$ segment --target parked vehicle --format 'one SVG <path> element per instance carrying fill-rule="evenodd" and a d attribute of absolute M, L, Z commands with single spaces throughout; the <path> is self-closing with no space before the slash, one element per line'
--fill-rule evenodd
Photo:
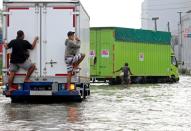
<path fill-rule="evenodd" d="M 133 74 L 131 77 L 133 83 L 143 83 L 166 82 L 175 82 L 179 80 L 179 76 L 176 59 L 173 52 L 171 48 L 171 34 L 167 32 L 158 32 L 146 30 L 134 29 L 123 28 L 111 27 L 103 27 L 99 28 L 91 28 L 90 52 L 91 64 L 91 77 L 94 82 L 96 80 L 101 81 L 108 81 L 112 84 L 116 83 L 120 83 L 120 78 L 119 80 L 120 73 L 113 73 L 122 67 L 124 63 L 128 63 L 131 70 Z"/>
<path fill-rule="evenodd" d="M 81 41 L 81 49 L 80 51 L 88 55 L 89 51 L 89 17 L 81 4 L 79 0 L 48 0 L 44 1 L 34 0 L 29 1 L 19 0 L 5 0 L 3 3 L 3 15 L 4 13 L 3 22 L 3 38 L 10 42 L 11 40 L 16 38 L 16 34 L 18 30 L 23 30 L 25 33 L 25 38 L 31 42 L 35 36 L 39 36 L 39 42 L 36 48 L 30 52 L 30 60 L 36 64 L 36 69 L 31 78 L 33 82 L 29 83 L 24 83 L 23 80 L 26 75 L 26 71 L 20 70 L 16 75 L 14 82 L 14 86 L 18 89 L 10 94 L 12 95 L 6 96 L 11 98 L 12 102 L 33 101 L 33 100 L 40 101 L 46 101 L 50 102 L 55 100 L 59 102 L 62 101 L 80 101 L 87 97 L 90 93 L 89 86 L 89 80 L 90 74 L 89 69 L 89 61 L 87 56 L 81 65 L 81 71 L 76 75 L 72 77 L 72 83 L 69 90 L 66 89 L 67 77 L 67 70 L 64 58 L 65 46 L 65 40 L 67 37 L 67 31 L 74 31 L 80 37 Z M 3 49 L 3 79 L 4 83 L 8 83 L 7 82 L 9 71 L 9 60 L 11 51 Z M 4 92 L 5 95 L 9 87 L 8 86 Z"/>

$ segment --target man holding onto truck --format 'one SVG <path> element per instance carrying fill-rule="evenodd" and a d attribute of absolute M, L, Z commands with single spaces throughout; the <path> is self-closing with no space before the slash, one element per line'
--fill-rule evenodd
<path fill-rule="evenodd" d="M 118 70 L 114 72 L 117 72 L 122 71 L 123 73 L 123 75 L 121 77 L 122 83 L 125 84 L 130 84 L 131 83 L 130 76 L 131 75 L 133 75 L 128 65 L 128 63 L 125 63 L 124 67 L 122 67 Z"/>
<path fill-rule="evenodd" d="M 65 49 L 65 61 L 67 65 L 68 78 L 67 81 L 68 82 L 67 87 L 68 88 L 70 87 L 72 75 L 74 75 L 75 71 L 78 67 L 81 62 L 82 62 L 85 57 L 85 54 L 79 53 L 79 51 L 81 44 L 80 40 L 76 35 L 75 37 L 75 32 L 70 31 L 67 33 L 68 39 L 66 39 L 65 44 L 66 48 Z"/>
<path fill-rule="evenodd" d="M 24 40 L 24 32 L 20 30 L 17 32 L 17 36 L 16 39 L 12 40 L 9 44 L 5 44 L 4 42 L 4 47 L 7 49 L 12 49 L 11 57 L 10 62 L 10 73 L 8 82 L 9 90 L 10 91 L 14 90 L 16 89 L 12 88 L 12 84 L 14 79 L 15 73 L 20 69 L 18 68 L 22 68 L 26 70 L 27 70 L 27 74 L 25 78 L 24 82 L 31 82 L 30 77 L 33 72 L 35 69 L 36 68 L 34 64 L 33 65 L 29 59 L 28 61 L 29 55 L 28 49 L 32 50 L 33 49 L 34 49 L 38 40 L 38 37 L 35 37 L 35 38 L 32 44 L 31 44 L 26 40 Z"/>

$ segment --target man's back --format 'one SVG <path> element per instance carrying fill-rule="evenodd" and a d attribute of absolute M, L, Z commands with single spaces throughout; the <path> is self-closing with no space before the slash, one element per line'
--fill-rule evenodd
<path fill-rule="evenodd" d="M 129 67 L 128 66 L 124 66 L 122 69 L 123 73 L 124 73 L 124 77 L 127 77 L 129 74 Z"/>
<path fill-rule="evenodd" d="M 32 49 L 32 46 L 28 41 L 20 39 L 14 39 L 16 40 L 12 40 L 8 45 L 8 48 L 12 48 L 11 61 L 11 63 L 22 63 L 27 59 L 28 59 L 29 56 L 28 49 Z"/>

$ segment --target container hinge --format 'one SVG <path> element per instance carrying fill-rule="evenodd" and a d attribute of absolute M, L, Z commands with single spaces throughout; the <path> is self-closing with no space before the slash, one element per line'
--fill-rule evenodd
<path fill-rule="evenodd" d="M 34 74 L 35 72 L 35 80 L 38 81 L 39 81 L 38 74 L 39 72 L 37 70 L 36 68 Z"/>
<path fill-rule="evenodd" d="M 4 11 L 0 13 L 2 14 L 1 15 L 5 16 L 10 15 L 11 15 L 11 12 Z"/>
<path fill-rule="evenodd" d="M 43 13 L 46 14 L 47 12 L 46 4 L 44 4 L 43 7 Z"/>
<path fill-rule="evenodd" d="M 79 11 L 75 11 L 71 14 L 74 15 L 79 16 L 80 14 L 80 12 Z"/>
<path fill-rule="evenodd" d="M 4 69 L 3 67 L 2 72 L 5 73 L 9 72 L 9 69 L 5 68 Z"/>
<path fill-rule="evenodd" d="M 38 5 L 36 5 L 35 10 L 35 14 L 39 14 L 39 9 Z"/>
<path fill-rule="evenodd" d="M 43 81 L 47 81 L 46 74 L 47 76 L 47 71 L 46 66 L 43 70 Z"/>

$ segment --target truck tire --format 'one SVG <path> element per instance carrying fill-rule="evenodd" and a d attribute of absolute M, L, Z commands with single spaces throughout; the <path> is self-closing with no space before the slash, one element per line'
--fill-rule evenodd
<path fill-rule="evenodd" d="M 113 78 L 109 80 L 109 85 L 115 85 L 116 83 L 115 78 L 114 80 Z"/>
<path fill-rule="evenodd" d="M 172 75 L 170 81 L 171 79 L 171 83 L 175 83 L 176 81 L 176 79 L 174 75 Z"/>

